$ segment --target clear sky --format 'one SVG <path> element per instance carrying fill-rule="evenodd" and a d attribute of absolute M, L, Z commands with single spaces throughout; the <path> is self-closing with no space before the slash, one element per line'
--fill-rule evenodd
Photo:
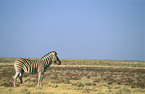
<path fill-rule="evenodd" d="M 145 60 L 145 0 L 0 0 L 0 57 L 21 57 L 40 58 L 44 55 L 51 51 L 55 50 L 60 58 L 67 59 L 98 59 L 121 60 Z"/>

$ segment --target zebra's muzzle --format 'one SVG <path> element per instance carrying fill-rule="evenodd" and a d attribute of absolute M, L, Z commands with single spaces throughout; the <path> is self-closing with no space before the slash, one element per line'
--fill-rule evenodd
<path fill-rule="evenodd" d="M 55 64 L 60 65 L 61 65 L 61 61 L 59 60 L 58 60 L 54 62 Z"/>

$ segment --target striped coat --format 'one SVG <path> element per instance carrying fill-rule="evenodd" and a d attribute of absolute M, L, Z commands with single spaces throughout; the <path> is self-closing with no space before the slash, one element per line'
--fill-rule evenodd
<path fill-rule="evenodd" d="M 42 87 L 42 81 L 44 73 L 51 64 L 53 62 L 58 64 L 59 66 L 61 63 L 61 62 L 57 56 L 57 53 L 54 51 L 51 52 L 44 56 L 39 60 L 34 60 L 26 59 L 22 58 L 15 61 L 14 66 L 14 70 L 15 68 L 16 73 L 14 77 L 14 87 L 16 84 L 16 80 L 19 75 L 19 77 L 20 81 L 23 86 L 23 84 L 22 77 L 24 72 L 33 74 L 34 73 L 38 73 L 38 86 L 41 85 Z"/>
<path fill-rule="evenodd" d="M 14 66 L 14 67 L 16 71 L 16 72 L 20 72 L 33 73 L 31 74 L 36 73 L 37 73 L 41 71 L 45 71 L 51 64 L 49 61 L 48 59 L 48 61 L 40 60 L 33 60 L 21 58 L 21 59 L 16 60 Z M 44 64 L 47 62 L 49 64 Z"/>

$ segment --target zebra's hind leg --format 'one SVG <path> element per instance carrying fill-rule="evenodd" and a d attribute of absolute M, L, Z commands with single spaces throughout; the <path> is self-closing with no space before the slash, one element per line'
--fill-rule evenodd
<path fill-rule="evenodd" d="M 41 72 L 39 72 L 38 75 L 38 88 L 40 86 L 41 74 Z"/>
<path fill-rule="evenodd" d="M 19 77 L 21 84 L 22 86 L 23 84 L 23 80 L 22 82 L 23 73 L 25 72 L 21 72 L 19 76 Z"/>
<path fill-rule="evenodd" d="M 20 73 L 18 72 L 17 71 L 14 77 L 14 88 L 16 85 L 16 80 Z"/>

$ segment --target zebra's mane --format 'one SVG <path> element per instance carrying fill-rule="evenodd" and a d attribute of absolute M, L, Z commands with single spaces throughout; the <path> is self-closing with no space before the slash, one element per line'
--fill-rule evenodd
<path fill-rule="evenodd" d="M 42 57 L 40 58 L 43 59 L 48 56 L 52 53 L 55 53 L 57 55 L 56 51 L 52 51 Z"/>

